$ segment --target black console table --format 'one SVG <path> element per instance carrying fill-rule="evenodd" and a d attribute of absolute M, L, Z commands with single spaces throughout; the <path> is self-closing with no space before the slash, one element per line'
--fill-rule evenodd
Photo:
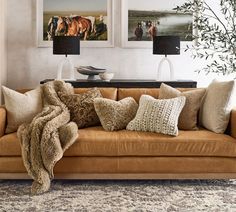
<path fill-rule="evenodd" d="M 159 88 L 162 82 L 176 88 L 196 88 L 197 86 L 197 82 L 195 81 L 187 80 L 167 81 L 144 80 L 136 80 L 120 79 L 122 80 L 116 79 L 112 80 L 108 82 L 100 80 L 97 80 L 91 81 L 79 79 L 80 80 L 72 81 L 67 81 L 65 82 L 71 83 L 73 87 L 78 88 L 100 87 L 107 87 L 126 88 Z M 40 84 L 43 84 L 49 81 L 52 81 L 52 79 L 48 79 L 40 82 Z"/>

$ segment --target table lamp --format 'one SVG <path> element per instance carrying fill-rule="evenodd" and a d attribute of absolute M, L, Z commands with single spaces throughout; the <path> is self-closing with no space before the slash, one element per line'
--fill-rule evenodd
<path fill-rule="evenodd" d="M 180 55 L 180 37 L 176 36 L 155 36 L 153 40 L 153 54 L 160 55 L 165 55 L 165 56 L 160 62 L 158 68 L 157 76 L 157 80 L 161 80 L 162 67 L 164 62 L 165 62 L 166 60 L 169 65 L 170 76 L 170 80 L 175 80 L 174 74 L 174 70 L 173 65 L 170 59 L 166 57 L 168 56 L 166 55 Z"/>
<path fill-rule="evenodd" d="M 75 80 L 74 71 L 74 66 L 72 62 L 67 56 L 70 55 L 80 55 L 80 37 L 78 36 L 55 36 L 53 40 L 53 54 L 58 55 L 65 55 L 65 58 L 58 64 L 57 79 L 60 80 L 62 79 L 62 74 L 63 66 L 67 63 L 68 63 L 70 68 L 70 75 L 68 80 Z"/>

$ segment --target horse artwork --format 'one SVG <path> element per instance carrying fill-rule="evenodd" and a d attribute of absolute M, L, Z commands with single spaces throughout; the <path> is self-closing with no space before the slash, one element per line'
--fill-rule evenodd
<path fill-rule="evenodd" d="M 142 25 L 143 24 L 139 23 L 138 24 L 137 28 L 136 28 L 134 33 L 136 37 L 137 42 L 138 41 L 142 40 L 143 32 Z"/>
<path fill-rule="evenodd" d="M 54 16 L 52 17 L 51 17 L 48 23 L 47 34 L 47 39 L 50 41 L 54 39 L 52 38 L 54 38 L 57 27 L 57 25 L 59 17 L 55 16 Z"/>
<path fill-rule="evenodd" d="M 79 15 L 76 19 L 80 31 L 79 31 L 81 38 L 84 38 L 82 39 L 87 40 L 92 29 L 92 24 L 90 20 L 86 18 L 80 16 Z"/>
<path fill-rule="evenodd" d="M 90 34 L 92 30 L 92 25 L 91 20 L 80 16 L 74 16 L 72 17 L 58 17 L 58 20 L 56 24 L 56 30 L 53 30 L 52 32 L 51 27 L 48 27 L 49 30 L 50 28 L 50 31 L 49 31 L 46 33 L 52 35 L 52 37 L 57 36 L 80 36 L 84 40 L 88 40 Z"/>
<path fill-rule="evenodd" d="M 92 16 L 88 16 L 84 18 L 91 20 L 89 21 L 91 21 L 91 32 L 94 32 L 94 27 L 96 18 Z"/>
<path fill-rule="evenodd" d="M 122 43 L 122 47 L 141 48 L 152 48 L 153 38 L 156 36 L 178 36 L 182 42 L 192 42 L 194 32 L 193 29 L 193 13 L 178 13 L 173 9 L 178 5 L 180 5 L 187 0 L 177 0 L 179 1 L 168 0 L 162 1 L 164 0 L 121 0 L 122 8 L 121 14 L 122 32 L 121 39 Z"/>
<path fill-rule="evenodd" d="M 75 18 L 66 18 L 66 22 L 68 25 L 68 30 L 66 34 L 68 36 L 79 36 L 80 32 L 79 25 Z"/>
<path fill-rule="evenodd" d="M 106 33 L 107 29 L 107 25 L 103 22 L 104 18 L 102 20 L 100 15 L 98 18 L 90 16 L 86 17 L 75 15 L 71 16 L 67 16 L 63 17 L 61 16 L 57 16 L 51 17 L 48 23 L 47 30 L 47 35 L 46 40 L 53 40 L 54 35 L 59 36 L 79 36 L 84 40 L 94 40 L 103 34 Z"/>
<path fill-rule="evenodd" d="M 113 20 L 114 10 L 114 0 L 56 0 L 37 0 L 37 38 L 39 47 L 52 47 L 54 36 L 79 36 L 81 41 L 81 47 L 112 47 L 114 44 L 114 39 L 113 35 L 114 31 L 113 25 L 114 19 Z"/>
<path fill-rule="evenodd" d="M 173 9 L 175 5 L 174 0 L 166 0 L 166 4 L 162 4 L 162 0 L 149 0 L 151 4 L 147 4 L 145 0 L 129 0 L 125 2 L 128 12 L 127 22 L 128 28 L 128 41 L 152 41 L 154 36 L 160 35 L 175 35 L 180 37 L 182 41 L 191 41 L 192 39 L 193 24 L 192 22 L 193 18 L 193 14 L 184 14 L 176 13 Z M 143 34 L 141 38 L 141 28 L 143 32 Z"/>
<path fill-rule="evenodd" d="M 57 28 L 55 32 L 55 35 L 58 36 L 65 36 L 67 33 L 68 29 L 68 25 L 66 21 L 66 17 L 59 17 L 58 20 L 57 24 Z"/>
<path fill-rule="evenodd" d="M 39 0 L 43 1 L 45 10 L 43 14 L 43 39 L 46 41 L 52 41 L 55 36 L 80 36 L 81 40 L 88 41 L 92 40 L 103 41 L 108 41 L 108 9 L 107 5 L 110 0 L 96 0 L 96 2 L 93 0 L 86 0 L 86 2 L 83 0 L 68 0 L 66 1 L 62 0 L 58 0 L 56 5 L 54 0 Z M 88 6 L 86 9 L 86 4 Z"/>

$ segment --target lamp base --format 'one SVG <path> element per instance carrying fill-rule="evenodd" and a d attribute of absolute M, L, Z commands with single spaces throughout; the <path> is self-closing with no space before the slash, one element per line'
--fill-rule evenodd
<path fill-rule="evenodd" d="M 57 76 L 56 80 L 57 79 L 58 80 L 62 80 L 62 73 L 64 65 L 67 63 L 69 64 L 69 70 L 70 72 L 69 79 L 66 80 L 73 80 L 71 81 L 75 80 L 75 76 L 74 73 L 75 69 L 73 64 L 71 60 L 67 57 L 66 57 L 62 60 L 61 61 L 58 65 Z"/>
<path fill-rule="evenodd" d="M 175 80 L 174 71 L 173 65 L 170 59 L 165 56 L 160 62 L 158 68 L 157 74 L 157 78 L 156 81 L 161 81 L 162 73 L 163 66 L 164 62 L 167 62 L 169 66 L 170 77 L 170 81 L 174 81 Z"/>

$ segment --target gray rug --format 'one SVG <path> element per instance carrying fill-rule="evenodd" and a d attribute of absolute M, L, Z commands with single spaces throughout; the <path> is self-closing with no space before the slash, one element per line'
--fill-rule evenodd
<path fill-rule="evenodd" d="M 236 181 L 190 181 L 168 181 L 170 180 L 160 181 L 64 181 L 53 181 L 50 192 L 40 196 L 32 196 L 29 194 L 30 190 L 31 181 L 0 181 L 0 211 L 28 211 L 32 212 L 39 211 L 53 211 L 57 212 L 64 211 L 77 211 L 81 212 L 86 211 L 106 212 L 111 211 L 119 212 L 136 211 L 134 212 L 149 211 L 179 211 L 183 212 L 208 211 L 226 211 L 231 212 L 236 211 Z"/>

